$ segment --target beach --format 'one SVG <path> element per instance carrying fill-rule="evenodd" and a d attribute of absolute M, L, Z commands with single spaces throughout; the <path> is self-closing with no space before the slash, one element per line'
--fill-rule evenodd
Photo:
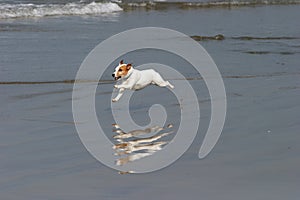
<path fill-rule="evenodd" d="M 0 66 L 0 199 L 26 200 L 41 199 L 57 200 L 102 199 L 191 199 L 228 200 L 249 199 L 266 200 L 297 199 L 300 194 L 298 187 L 300 183 L 299 133 L 300 127 L 300 67 L 299 52 L 300 45 L 299 12 L 300 4 L 294 2 L 285 4 L 280 3 L 221 6 L 184 6 L 159 4 L 159 6 L 135 6 L 131 4 L 96 5 L 99 10 L 90 12 L 87 2 L 84 6 L 76 4 L 76 13 L 65 13 L 70 10 L 70 5 L 60 13 L 51 15 L 53 7 L 42 7 L 49 14 L 37 16 L 32 11 L 34 6 L 17 16 L 0 15 Z M 198 159 L 198 152 L 210 120 L 210 97 L 204 81 L 193 69 L 185 66 L 185 61 L 165 52 L 152 50 L 142 50 L 125 55 L 121 58 L 137 66 L 146 63 L 162 63 L 181 71 L 193 87 L 198 98 L 201 113 L 198 133 L 191 147 L 184 153 L 182 157 L 171 165 L 158 171 L 144 174 L 127 174 L 121 175 L 115 170 L 107 167 L 98 161 L 89 153 L 81 142 L 76 130 L 72 113 L 72 90 L 77 71 L 85 58 L 94 47 L 109 37 L 126 30 L 140 27 L 163 27 L 179 31 L 198 40 L 214 60 L 224 81 L 227 99 L 227 111 L 225 124 L 220 139 L 210 154 L 203 159 Z M 180 109 L 174 98 L 159 96 L 161 89 L 151 86 L 135 93 L 131 105 L 132 116 L 138 124 L 145 125 L 149 124 L 148 109 L 154 102 L 164 105 L 168 113 L 167 122 L 174 124 L 174 130 L 178 127 L 178 114 Z M 99 121 L 108 138 L 112 139 L 113 133 L 111 124 L 115 123 L 111 113 L 110 104 L 114 83 L 111 74 L 115 67 L 110 65 L 100 79 L 96 95 L 96 108 Z M 0 1 L 0 8 L 8 10 L 9 1 Z M 224 36 L 220 40 L 213 38 L 218 34 Z M 18 5 L 17 1 L 9 8 L 13 10 Z M 23 1 L 22 4 L 31 4 L 32 2 Z M 63 5 L 73 2 L 65 1 Z M 56 5 L 60 3 L 48 1 Z"/>

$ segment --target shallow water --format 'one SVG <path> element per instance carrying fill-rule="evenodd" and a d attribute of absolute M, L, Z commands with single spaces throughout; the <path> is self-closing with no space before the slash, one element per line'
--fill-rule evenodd
<path fill-rule="evenodd" d="M 277 5 L 273 6 L 240 7 L 236 8 L 182 9 L 172 8 L 161 10 L 135 10 L 92 16 L 61 16 L 34 18 L 0 19 L 0 26 L 0 143 L 0 194 L 3 199 L 133 199 L 139 198 L 150 199 L 157 195 L 162 199 L 198 198 L 203 199 L 297 199 L 299 195 L 300 174 L 299 121 L 300 105 L 299 81 L 300 71 L 299 52 L 300 42 L 299 17 L 299 5 Z M 177 30 L 191 36 L 195 35 L 212 37 L 218 34 L 224 35 L 224 40 L 208 40 L 200 41 L 215 61 L 224 79 L 228 101 L 228 108 L 226 122 L 221 138 L 209 156 L 202 160 L 198 160 L 197 153 L 210 119 L 210 104 L 208 92 L 202 79 L 191 69 L 183 67 L 185 62 L 166 53 L 148 50 L 125 55 L 124 59 L 137 65 L 152 62 L 164 63 L 184 72 L 194 87 L 199 98 L 201 113 L 200 129 L 194 143 L 180 159 L 169 167 L 153 173 L 138 175 L 121 175 L 98 162 L 89 154 L 81 143 L 75 129 L 71 108 L 72 82 L 81 63 L 88 53 L 100 42 L 112 35 L 128 29 L 145 26 L 160 26 Z M 158 102 L 164 105 L 169 113 L 168 123 L 178 124 L 178 104 L 172 97 L 156 99 L 157 94 L 162 91 L 155 87 L 150 87 L 136 93 L 132 102 L 132 114 L 137 123 L 144 125 L 148 122 L 147 110 L 148 106 Z M 111 72 L 114 66 L 105 72 L 97 91 L 96 102 L 98 118 L 111 139 L 113 135 L 111 124 L 115 122 L 110 115 L 109 105 L 112 91 Z"/>

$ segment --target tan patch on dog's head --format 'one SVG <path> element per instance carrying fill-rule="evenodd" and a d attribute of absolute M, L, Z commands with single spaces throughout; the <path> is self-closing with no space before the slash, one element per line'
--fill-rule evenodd
<path fill-rule="evenodd" d="M 120 66 L 116 74 L 118 78 L 119 77 L 123 77 L 127 75 L 129 70 L 131 69 L 131 64 L 124 64 Z"/>
<path fill-rule="evenodd" d="M 116 68 L 114 74 L 115 80 L 117 80 L 126 76 L 127 75 L 129 70 L 131 69 L 132 65 L 130 64 L 123 64 L 123 60 L 121 60 L 121 61 L 117 67 Z"/>

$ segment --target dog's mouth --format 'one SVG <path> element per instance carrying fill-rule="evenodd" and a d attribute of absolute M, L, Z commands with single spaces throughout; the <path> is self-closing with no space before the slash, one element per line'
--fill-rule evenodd
<path fill-rule="evenodd" d="M 118 80 L 122 77 L 120 76 L 116 77 L 114 77 L 114 80 Z"/>
<path fill-rule="evenodd" d="M 117 80 L 121 78 L 121 76 L 116 76 L 114 72 L 112 75 L 112 78 L 113 76 L 114 80 Z"/>

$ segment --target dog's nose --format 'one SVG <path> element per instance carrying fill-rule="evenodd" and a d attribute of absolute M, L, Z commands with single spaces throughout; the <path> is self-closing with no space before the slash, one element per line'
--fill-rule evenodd
<path fill-rule="evenodd" d="M 115 77 L 114 73 L 113 75 L 112 73 L 112 77 Z"/>

